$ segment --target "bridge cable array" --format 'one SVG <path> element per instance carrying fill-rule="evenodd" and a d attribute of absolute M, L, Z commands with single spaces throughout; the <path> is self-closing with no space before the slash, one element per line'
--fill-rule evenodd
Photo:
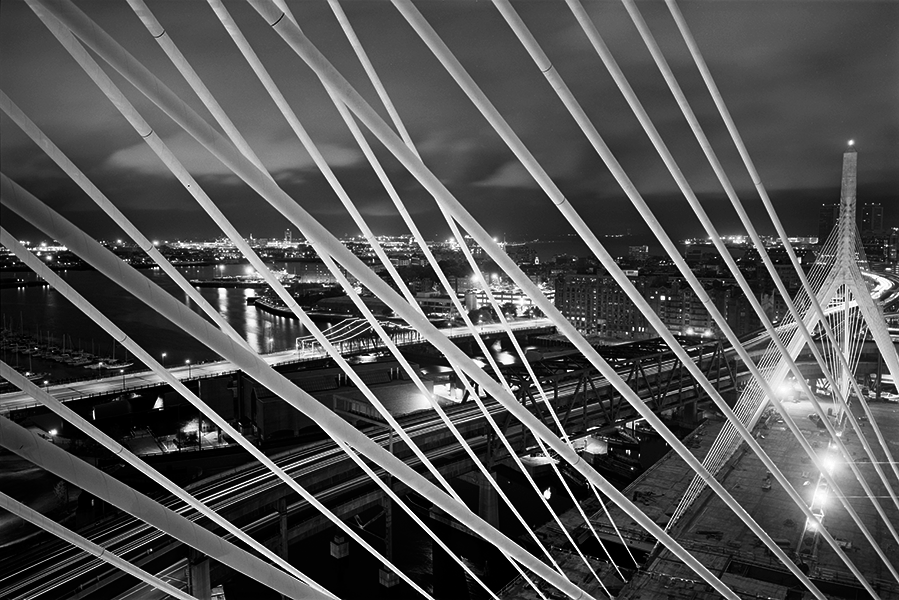
<path fill-rule="evenodd" d="M 54 33 L 60 33 L 61 40 L 73 54 L 81 54 L 91 60 L 72 35 L 55 23 L 51 14 L 58 18 L 82 40 L 140 89 L 294 223 L 312 243 L 353 301 L 426 397 L 431 398 L 416 372 L 403 358 L 370 310 L 359 299 L 337 262 L 375 292 L 411 325 L 424 333 L 426 338 L 443 351 L 471 395 L 500 438 L 505 443 L 510 454 L 520 465 L 520 460 L 499 429 L 474 387 L 475 383 L 486 390 L 532 431 L 539 447 L 549 457 L 552 453 L 567 461 L 589 481 L 595 493 L 600 490 L 645 528 L 659 537 L 659 541 L 698 573 L 699 576 L 726 597 L 736 598 L 736 594 L 576 455 L 558 417 L 514 336 L 497 303 L 483 279 L 481 283 L 487 290 L 491 306 L 499 315 L 503 328 L 512 340 L 559 432 L 557 435 L 518 405 L 510 385 L 486 348 L 470 318 L 465 321 L 499 380 L 493 380 L 465 355 L 451 347 L 452 344 L 427 322 L 403 281 L 390 270 L 389 261 L 376 250 L 403 296 L 394 292 L 368 270 L 307 213 L 289 201 L 257 158 L 243 141 L 243 149 L 229 131 L 230 143 L 211 129 L 182 103 L 177 102 L 177 97 L 77 9 L 71 6 L 67 0 L 30 0 L 30 5 L 39 13 Z M 138 133 L 149 130 L 146 140 L 203 207 L 230 237 L 234 243 L 422 461 L 444 488 L 442 490 L 404 468 L 405 465 L 384 452 L 379 446 L 374 446 L 343 426 L 342 421 L 313 404 L 316 401 L 275 373 L 227 326 L 218 325 L 228 335 L 228 339 L 221 336 L 217 330 L 201 327 L 190 315 L 180 314 L 177 308 L 167 303 L 166 314 L 187 329 L 196 332 L 197 338 L 224 351 L 215 350 L 229 360 L 246 367 L 240 367 L 255 378 L 262 373 L 275 387 L 265 385 L 311 416 L 337 441 L 338 445 L 371 476 L 374 473 L 356 456 L 357 451 L 405 481 L 418 492 L 471 527 L 508 553 L 512 563 L 524 575 L 520 567 L 526 567 L 571 597 L 587 597 L 586 593 L 567 579 L 546 548 L 542 550 L 557 569 L 555 573 L 549 570 L 540 561 L 482 522 L 463 506 L 447 482 L 393 419 L 371 391 L 289 295 L 277 279 L 245 243 L 237 232 L 132 107 L 123 107 L 124 98 L 111 82 L 98 81 L 98 84 L 130 120 Z M 738 403 L 739 413 L 731 411 L 707 378 L 695 365 L 683 348 L 655 315 L 549 177 L 508 126 L 430 26 L 410 2 L 395 0 L 396 6 L 469 96 L 632 300 L 645 312 L 648 319 L 724 414 L 733 428 L 748 443 L 752 449 L 771 468 L 773 475 L 803 511 L 813 521 L 815 518 L 810 509 L 749 433 L 766 395 L 780 411 L 801 444 L 806 440 L 776 398 L 770 371 L 775 368 L 770 360 L 757 369 L 719 312 L 716 317 L 717 310 L 555 71 L 551 64 L 543 72 L 623 188 L 661 241 L 694 291 L 704 302 L 718 325 L 743 358 L 753 375 L 753 384 L 763 395 L 759 397 L 759 392 L 752 392 L 754 400 Z M 706 482 L 739 517 L 818 599 L 824 596 L 713 477 L 717 467 L 733 442 L 719 443 L 712 460 L 707 457 L 705 465 L 699 463 L 689 451 L 651 411 L 650 412 L 610 365 L 580 335 L 492 240 L 481 227 L 440 183 L 422 162 L 396 112 L 387 107 L 402 140 L 373 111 L 346 81 L 325 60 L 304 36 L 290 15 L 287 19 L 277 17 L 277 11 L 285 9 L 281 2 L 251 2 L 288 43 L 315 70 L 339 107 L 344 106 L 374 133 L 432 194 L 476 274 L 480 274 L 463 235 L 457 228 L 457 223 L 503 268 L 584 354 L 591 364 L 605 376 L 630 404 L 668 441 L 678 454 L 698 473 L 694 481 Z M 802 323 L 788 296 L 783 296 L 796 320 L 797 326 L 815 355 L 842 406 L 862 440 L 869 457 L 874 457 L 847 405 L 848 390 L 838 390 L 837 380 L 845 381 L 848 368 L 858 359 L 858 351 L 853 352 L 848 359 L 840 351 L 849 341 L 859 348 L 859 335 L 863 331 L 860 318 L 847 316 L 839 325 L 846 333 L 841 337 L 835 337 L 828 325 L 825 311 L 820 310 L 825 337 L 828 341 L 826 358 L 818 353 L 811 334 Z M 36 210 L 36 199 L 3 176 L 3 202 L 61 241 L 72 240 L 66 244 L 86 260 L 105 265 L 100 269 L 114 277 L 120 276 L 108 257 L 103 256 L 103 250 L 90 244 L 90 240 L 77 240 L 85 235 L 58 215 L 52 214 L 52 220 L 46 217 L 52 213 L 46 208 Z M 505 0 L 494 0 L 501 13 L 540 67 L 543 61 L 549 62 L 512 8 Z M 576 0 L 567 3 L 614 78 L 617 68 L 586 13 Z M 803 379 L 780 336 L 785 330 L 782 325 L 775 329 L 756 303 L 753 305 L 772 337 L 775 349 L 771 355 L 783 356 L 799 382 Z M 845 507 L 893 575 L 899 580 L 899 576 L 853 509 L 839 493 Z M 860 581 L 859 582 L 876 598 L 876 594 L 866 579 L 840 549 L 838 543 L 822 528 L 822 535 Z M 714 241 L 719 240 L 711 224 L 684 181 L 680 183 L 688 200 Z M 853 472 L 896 540 L 896 533 L 857 467 Z M 349 211 L 358 215 L 357 223 L 374 247 L 378 244 L 349 198 L 335 189 Z M 222 17 L 225 6 L 210 0 L 229 32 L 243 37 L 233 20 Z M 153 34 L 153 27 L 161 27 L 146 18 L 150 11 L 139 0 L 129 0 Z M 485 476 L 496 488 L 501 496 L 505 496 L 477 455 L 468 451 Z M 436 402 L 432 404 L 466 449 L 468 445 Z M 372 548 L 367 548 L 385 564 L 414 587 L 418 587 L 398 569 Z M 648 120 L 641 119 L 660 152 L 667 152 Z M 727 263 L 752 303 L 754 298 L 737 268 Z M 86 71 L 98 80 L 102 71 L 97 65 L 81 60 Z M 817 460 L 816 454 L 807 443 L 803 445 L 810 458 L 828 478 L 825 467 Z M 881 480 L 896 504 L 896 498 L 884 472 L 874 462 Z M 420 234 L 412 229 L 412 220 L 407 211 L 400 210 L 420 245 L 426 248 Z M 179 382 L 180 392 L 198 407 L 204 405 Z M 765 262 L 782 294 L 786 291 L 769 260 Z M 302 127 L 285 102 L 286 117 L 292 126 Z M 49 275 L 53 273 L 39 259 L 33 267 Z M 151 290 L 144 297 L 155 303 L 159 299 L 157 290 Z M 5 112 L 18 110 L 5 97 L 2 98 Z M 4 230 L 4 245 L 15 247 L 17 244 Z M 449 286 L 435 261 L 432 262 L 442 284 Z M 624 82 L 619 70 L 619 85 L 628 97 L 629 86 Z M 242 444 L 250 444 L 232 429 L 228 433 Z M 757 238 L 747 218 L 743 221 L 755 243 Z M 581 555 L 593 575 L 608 594 L 586 557 Z M 539 496 L 541 492 L 523 467 L 520 467 Z M 599 537 L 582 510 L 581 515 L 598 541 Z M 403 204 L 395 190 L 390 196 L 399 208 Z M 835 444 L 842 445 L 836 430 L 829 428 Z M 152 245 L 134 238 L 142 248 L 150 253 Z M 353 119 L 345 109 L 340 112 L 349 126 Z M 213 415 L 218 416 L 207 406 L 200 409 L 214 421 Z M 398 497 L 394 499 L 412 516 L 415 514 Z M 178 381 L 157 365 L 163 378 Z M 313 503 L 294 481 L 292 488 Z M 692 485 L 688 494 L 697 496 L 701 488 Z M 119 335 L 134 348 L 141 350 L 122 332 Z M 117 223 L 124 217 L 112 211 L 108 212 Z M 571 494 L 555 464 L 552 466 L 567 490 Z M 640 107 L 631 89 L 628 100 Z M 372 477 L 390 495 L 389 489 L 377 477 Z M 842 292 L 843 306 L 848 304 L 848 292 Z M 827 481 L 838 492 L 840 489 L 832 478 Z M 881 446 L 888 453 L 885 443 L 876 429 Z M 228 133 L 228 127 L 213 112 L 214 116 Z M 172 59 L 189 67 L 185 58 Z M 861 404 L 868 409 L 854 384 Z M 331 8 L 340 7 L 335 0 L 331 0 Z M 167 35 L 154 36 L 162 43 Z M 322 156 L 323 172 L 329 169 Z M 833 371 L 841 371 L 839 379 L 831 374 Z M 541 596 L 543 595 L 534 582 L 528 579 Z M 287 475 L 270 468 L 283 479 Z M 670 167 L 674 176 L 679 172 L 675 166 Z M 805 390 L 811 397 L 815 397 L 806 384 Z M 810 304 L 814 305 L 814 294 L 809 294 Z M 728 261 L 729 253 L 723 249 L 723 257 Z M 340 527 L 339 520 L 335 516 L 329 516 Z M 637 10 L 629 1 L 624 6 Z M 558 522 L 559 517 L 545 504 Z M 798 262 L 794 263 L 804 281 Z M 424 590 L 417 588 L 427 598 L 429 595 Z M 781 367 L 781 379 L 787 370 Z M 374 85 L 381 92 L 383 85 Z M 119 270 L 127 270 L 128 267 L 119 266 Z M 432 538 L 437 537 L 425 528 Z M 360 141 L 362 132 L 355 136 Z M 673 166 L 673 157 L 667 156 Z M 460 310 L 464 319 L 466 311 Z M 820 407 L 813 403 L 820 414 Z M 736 440 L 735 434 L 727 434 Z M 621 573 L 617 564 L 614 569 Z M 508 502 L 514 513 L 516 509 Z M 23 262 L 27 261 L 16 253 Z M 760 250 L 763 257 L 768 255 Z M 431 261 L 433 257 L 425 253 Z M 70 42 L 64 40 L 71 36 Z M 825 415 L 823 420 L 829 424 Z M 416 486 L 409 484 L 413 480 Z M 760 398 L 757 406 L 756 397 Z"/>

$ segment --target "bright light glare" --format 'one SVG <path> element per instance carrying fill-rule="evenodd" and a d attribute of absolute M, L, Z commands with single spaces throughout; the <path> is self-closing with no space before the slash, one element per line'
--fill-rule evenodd
<path fill-rule="evenodd" d="M 544 499 L 548 500 L 552 497 L 552 492 L 551 488 L 547 488 L 547 489 L 543 491 L 543 495 Z"/>
<path fill-rule="evenodd" d="M 815 492 L 813 499 L 813 505 L 819 507 L 823 507 L 826 503 L 828 498 L 828 494 L 826 489 L 820 486 Z"/>
<path fill-rule="evenodd" d="M 56 436 L 58 432 L 57 429 L 52 429 L 48 431 L 48 434 L 51 436 Z"/>
<path fill-rule="evenodd" d="M 837 465 L 837 459 L 833 456 L 829 455 L 825 456 L 822 462 L 824 467 L 828 473 L 832 474 Z"/>

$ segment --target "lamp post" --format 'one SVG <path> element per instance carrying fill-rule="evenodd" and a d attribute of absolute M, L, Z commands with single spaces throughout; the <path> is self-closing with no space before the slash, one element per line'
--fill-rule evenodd
<path fill-rule="evenodd" d="M 162 363 L 163 368 L 165 368 L 165 361 L 167 354 L 166 352 L 161 353 Z"/>
<path fill-rule="evenodd" d="M 185 361 L 188 367 L 189 372 L 188 377 L 189 380 L 191 377 L 191 363 L 189 359 Z"/>
<path fill-rule="evenodd" d="M 125 390 L 125 369 L 120 369 L 120 371 L 122 378 L 122 385 L 123 393 Z"/>

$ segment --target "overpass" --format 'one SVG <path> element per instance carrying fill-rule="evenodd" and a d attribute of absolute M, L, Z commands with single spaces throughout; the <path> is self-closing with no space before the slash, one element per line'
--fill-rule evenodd
<path fill-rule="evenodd" d="M 100 398 L 154 388 L 166 384 L 160 375 L 150 371 L 126 372 L 101 378 L 50 385 L 45 389 L 57 399 L 63 402 L 92 398 Z M 266 363 L 274 367 L 288 367 L 315 363 L 329 357 L 320 345 L 304 343 L 295 350 L 287 350 L 261 355 Z M 233 374 L 240 370 L 227 360 L 210 362 L 185 365 L 167 369 L 178 379 L 184 382 Z M 344 357 L 385 351 L 386 347 L 382 341 L 370 335 L 358 335 L 350 339 L 343 339 L 335 344 Z M 0 415 L 42 405 L 20 390 L 0 394 Z M 548 318 L 516 320 L 509 322 L 510 329 L 517 335 L 524 336 L 554 332 L 554 326 Z M 418 332 L 403 327 L 392 335 L 393 342 L 400 348 L 407 348 L 426 343 Z M 461 341 L 472 337 L 473 333 L 466 327 L 441 328 L 442 333 L 450 339 Z M 478 335 L 487 338 L 505 334 L 502 325 L 497 323 L 477 325 Z"/>
<path fill-rule="evenodd" d="M 251 463 L 187 486 L 187 490 L 230 520 L 277 549 L 284 539 L 289 544 L 329 528 L 331 524 L 262 466 Z M 88 598 L 117 583 L 123 573 L 62 543 L 0 561 L 0 572 L 11 574 L 0 585 L 0 596 L 12 600 L 39 596 L 43 598 Z M 639 418 L 635 410 L 590 366 L 569 352 L 537 361 L 538 375 L 570 436 L 577 437 Z M 281 453 L 275 461 L 344 520 L 386 501 L 383 492 L 358 470 L 333 441 L 329 440 Z M 684 410 L 695 416 L 695 406 L 705 398 L 703 393 L 670 351 L 618 360 L 620 373 L 656 413 L 670 415 Z M 105 520 L 81 532 L 113 551 L 156 573 L 182 567 L 185 556 L 181 544 L 133 517 L 124 514 Z M 475 467 L 437 416 L 430 412 L 400 419 L 402 426 L 448 479 L 463 476 Z M 469 444 L 493 469 L 503 461 L 503 452 L 480 410 L 471 401 L 449 408 L 448 413 Z M 690 348 L 697 364 L 724 393 L 734 389 L 735 374 L 720 344 L 706 341 Z M 495 400 L 485 401 L 489 412 L 501 425 L 503 434 L 523 456 L 536 449 L 530 432 Z M 381 428 L 367 431 L 376 442 L 419 470 L 420 462 L 395 435 Z M 202 517 L 179 501 L 161 496 L 161 503 L 194 520 Z M 521 402 L 538 412 L 533 384 L 520 391 Z M 396 489 L 403 495 L 409 490 L 399 483 Z M 548 415 L 539 415 L 551 427 Z"/>
<path fill-rule="evenodd" d="M 130 3 L 139 18 L 130 20 L 135 24 L 139 21 L 147 30 L 116 29 L 117 36 L 130 42 L 131 35 L 142 35 L 149 46 L 154 39 L 186 79 L 207 110 L 197 113 L 193 94 L 188 101 L 160 80 L 148 66 L 158 67 L 150 58 L 145 63 L 135 57 L 102 27 L 68 0 L 34 0 L 26 5 L 59 41 L 66 54 L 62 55 L 66 62 L 72 56 L 142 139 L 230 241 L 270 283 L 275 292 L 289 304 L 286 291 L 263 264 L 258 254 L 193 177 L 164 139 L 171 130 L 152 127 L 142 116 L 143 105 L 136 107 L 106 74 L 106 68 L 97 64 L 97 58 L 106 62 L 179 126 L 181 131 L 204 147 L 236 180 L 240 180 L 295 227 L 319 255 L 330 271 L 351 298 L 357 298 L 357 283 L 381 299 L 414 329 L 421 331 L 430 343 L 462 371 L 460 377 L 489 392 L 516 420 L 510 427 L 527 428 L 535 432 L 535 438 L 567 462 L 597 490 L 600 490 L 650 534 L 658 538 L 667 550 L 713 589 L 718 596 L 735 600 L 738 595 L 715 565 L 705 564 L 670 536 L 647 514 L 585 463 L 561 436 L 522 404 L 489 373 L 434 328 L 409 301 L 403 301 L 411 292 L 387 256 L 359 209 L 353 203 L 322 154 L 300 124 L 300 119 L 277 88 L 261 61 L 253 52 L 239 25 L 217 0 L 212 2 L 216 16 L 262 83 L 266 93 L 263 102 L 273 100 L 393 280 L 394 288 L 332 234 L 309 210 L 308 198 L 293 197 L 279 185 L 281 172 L 270 173 L 174 44 L 182 34 L 175 27 L 168 31 L 141 1 L 135 0 Z M 532 280 L 444 183 L 447 180 L 427 167 L 432 160 L 422 161 L 413 141 L 336 1 L 327 4 L 336 11 L 338 19 L 392 121 L 390 125 L 382 117 L 384 110 L 372 106 L 300 29 L 285 3 L 273 0 L 254 0 L 251 5 L 258 15 L 245 11 L 253 18 L 253 34 L 263 32 L 272 39 L 281 36 L 282 47 L 277 56 L 280 66 L 284 57 L 281 52 L 294 52 L 323 83 L 345 125 L 347 125 L 387 192 L 416 243 L 448 291 L 451 285 L 423 240 L 421 233 L 398 192 L 385 174 L 360 127 L 365 126 L 371 139 L 377 139 L 396 160 L 433 197 L 476 279 L 483 283 L 483 276 L 472 252 L 485 253 L 530 299 L 628 402 L 714 490 L 744 525 L 752 529 L 754 541 L 774 554 L 818 600 L 824 598 L 800 569 L 765 532 L 753 526 L 759 525 L 735 506 L 733 495 L 715 482 L 711 472 L 717 470 L 718 452 L 710 463 L 700 464 L 648 406 L 647 398 L 642 397 L 541 293 Z M 446 492 L 434 486 L 381 446 L 321 407 L 307 394 L 294 386 L 251 350 L 233 345 L 234 337 L 228 337 L 229 325 L 206 303 L 197 303 L 220 328 L 209 327 L 209 323 L 185 308 L 185 305 L 129 268 L 78 227 L 4 174 L 0 179 L 3 205 L 51 238 L 65 244 L 70 250 L 262 384 L 294 408 L 314 416 L 316 423 L 355 458 L 357 452 L 432 501 L 460 522 L 473 529 L 514 561 L 538 577 L 540 586 L 550 586 L 573 598 L 587 598 L 595 593 L 595 585 L 588 591 L 580 587 L 591 587 L 579 578 L 576 584 L 515 543 L 511 543 L 486 522 L 467 510 Z M 685 350 L 638 293 L 639 291 L 556 183 L 446 44 L 410 1 L 398 0 L 392 4 L 445 68 L 455 83 L 520 162 L 512 163 L 497 174 L 505 176 L 514 173 L 516 186 L 523 168 L 576 233 L 576 240 L 582 240 L 615 281 L 627 298 L 638 306 L 653 328 L 680 357 L 706 393 L 714 397 L 718 407 L 735 427 L 742 425 L 743 415 L 735 415 L 716 395 L 710 381 L 717 378 L 707 375 L 692 363 Z M 545 78 L 582 134 L 656 237 L 673 264 L 699 299 L 704 302 L 716 325 L 727 337 L 763 391 L 776 404 L 768 383 L 778 384 L 776 376 L 760 372 L 743 350 L 718 308 L 709 302 L 703 285 L 603 139 L 595 125 L 559 74 L 567 69 L 560 67 L 558 70 L 510 3 L 498 0 L 494 4 L 534 62 L 529 71 L 542 86 Z M 841 190 L 840 265 L 835 286 L 820 287 L 825 280 L 808 281 L 762 183 L 760 177 L 737 133 L 732 119 L 676 3 L 665 2 L 735 143 L 784 248 L 787 252 L 805 292 L 814 298 L 824 288 L 826 297 L 837 291 L 858 298 L 868 293 L 856 271 L 859 254 L 851 245 L 855 221 L 855 148 L 844 155 L 843 185 Z M 719 233 L 615 60 L 612 58 L 593 22 L 593 18 L 577 0 L 566 2 L 590 44 L 581 40 L 590 51 L 589 60 L 595 60 L 598 54 L 735 280 L 739 283 L 760 319 L 768 326 L 767 317 L 751 292 L 746 291 L 748 285 Z M 4 94 L 1 97 L 4 112 L 70 176 L 100 208 L 176 281 L 181 275 L 154 248 L 154 244 Z M 624 2 L 630 15 L 698 140 L 730 201 L 784 300 L 791 302 L 763 243 L 633 2 Z M 254 569 L 256 579 L 293 598 L 322 593 L 310 582 L 311 578 L 293 571 L 286 565 L 286 573 L 270 566 L 260 566 L 254 556 L 240 554 L 241 549 L 225 545 L 220 538 L 209 543 L 193 539 L 193 546 L 226 561 L 237 569 Z M 126 338 L 104 315 L 100 314 L 46 266 L 46 260 L 31 253 L 5 229 L 1 232 L 3 243 L 15 256 L 58 289 L 107 331 Z M 9 441 L 4 445 L 45 468 L 52 458 L 62 464 L 61 450 L 44 441 L 17 443 L 20 428 L 7 419 L 0 417 L 0 433 Z M 66 467 L 57 468 L 54 473 L 76 485 L 84 486 L 101 495 L 103 485 L 97 485 L 99 481 L 111 488 L 111 481 L 67 456 Z M 791 498 L 812 526 L 807 540 L 820 534 L 832 543 L 836 553 L 842 552 L 812 510 L 814 499 Z M 197 407 L 202 404 L 179 378 L 173 378 L 144 352 L 142 360 Z M 803 435 L 792 433 L 808 456 L 799 456 L 813 463 L 830 490 L 840 490 Z M 151 503 L 129 490 L 120 490 L 129 500 L 116 503 L 122 510 L 146 517 Z M 28 76 L 12 95 L 23 94 L 40 87 L 35 84 L 52 78 L 44 77 L 36 81 L 34 73 L 45 74 L 41 67 L 28 69 Z M 891 345 L 878 343 L 882 354 L 895 378 L 899 377 L 899 362 Z M 262 462 L 266 458 L 255 453 L 255 448 L 226 422 L 215 422 Z M 859 302 L 873 331 L 883 332 L 878 312 L 872 309 L 870 302 Z M 506 38 L 489 35 L 484 51 L 501 58 L 504 52 L 495 52 L 500 39 L 513 40 L 505 30 Z M 787 490 L 792 489 L 774 461 L 764 464 L 770 474 Z M 825 447 L 832 445 L 845 455 L 849 455 L 837 431 L 827 430 L 830 437 Z M 820 314 L 820 308 L 800 307 L 798 319 L 822 317 L 826 326 L 827 316 Z M 876 595 L 866 574 L 852 570 L 865 589 Z M 767 458 L 741 429 L 739 433 L 764 462 Z M 66 124 L 81 122 L 81 115 L 66 115 L 58 120 Z M 57 100 L 73 88 L 54 89 L 48 95 Z M 270 465 L 288 487 L 295 481 Z M 144 580 L 165 589 L 165 584 L 144 573 Z M 851 375 L 841 371 L 840 384 L 851 384 Z M 611 411 L 595 393 L 599 412 Z M 32 389 L 32 395 L 53 402 L 43 391 Z M 131 340 L 129 350 L 136 354 L 143 350 Z M 42 51 L 50 48 L 39 35 L 32 36 L 40 42 Z M 779 349 L 780 356 L 791 362 L 790 351 Z M 891 573 L 899 581 L 899 572 L 885 559 Z M 848 260 L 854 265 L 851 277 L 845 277 Z M 241 93 L 251 94 L 255 86 L 241 86 Z M 192 287 L 181 289 L 196 302 Z M 154 521 L 156 528 L 167 530 L 167 525 L 159 520 Z M 654 402 L 666 402 L 668 393 L 655 397 Z M 669 389 L 684 389 L 668 378 Z M 157 472 L 149 475 L 158 484 L 163 478 Z M 828 332 L 834 347 L 839 345 L 837 336 Z M 855 523 L 867 533 L 867 526 L 858 518 Z M 10 508 L 16 505 L 3 496 L 4 506 Z M 228 552 L 216 554 L 214 548 L 228 547 Z M 408 78 L 407 68 L 412 67 L 404 62 L 402 76 Z M 162 20 L 175 22 L 175 15 L 165 15 Z M 194 19 L 177 19 L 180 23 L 198 23 Z M 889 454 L 888 444 L 879 439 L 885 453 Z M 422 129 L 426 134 L 439 134 L 438 130 Z M 868 498 L 876 505 L 875 496 L 866 490 Z M 543 148 L 543 156 L 551 156 L 551 149 Z M 224 69 L 231 78 L 238 70 Z M 194 531 L 188 524 L 179 533 Z M 665 370 L 660 368 L 654 376 L 662 377 Z M 765 146 L 773 153 L 777 143 Z M 403 576 L 401 570 L 390 566 L 398 576 Z M 577 409 L 577 402 L 569 402 L 572 411 Z M 871 459 L 871 464 L 879 469 L 879 461 Z M 90 434 L 96 439 L 102 437 L 97 431 Z M 20 56 L 30 56 L 31 50 L 23 51 Z M 861 485 L 865 480 L 859 474 L 856 479 Z M 821 419 L 826 426 L 831 426 L 829 419 Z M 178 89 L 186 89 L 179 78 Z M 593 380 L 581 387 L 585 392 Z M 453 119 L 459 119 L 457 111 L 453 110 Z M 113 560 L 108 551 L 102 557 Z M 176 3 L 164 4 L 159 7 L 170 7 Z M 550 115 L 550 111 L 542 112 L 541 117 Z M 586 413 L 590 400 L 585 398 Z M 422 131 L 413 131 L 420 139 Z M 582 139 L 579 146 L 589 146 Z M 335 526 L 344 524 L 336 518 Z M 895 492 L 890 499 L 896 504 Z M 516 105 L 516 111 L 527 107 Z M 866 520 L 875 520 L 876 516 L 869 516 Z M 889 528 L 891 524 L 887 518 L 884 521 Z M 480 20 L 486 27 L 489 20 Z M 23 28 L 29 23 L 23 18 Z M 193 376 L 188 366 L 188 378 Z M 21 386 L 30 389 L 26 381 Z M 887 483 L 882 473 L 877 474 Z"/>

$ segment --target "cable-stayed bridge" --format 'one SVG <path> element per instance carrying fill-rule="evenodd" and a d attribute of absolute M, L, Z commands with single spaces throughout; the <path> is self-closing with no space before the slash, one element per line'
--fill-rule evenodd
<path fill-rule="evenodd" d="M 673 0 L 666 3 L 747 169 L 803 287 L 798 297 L 791 296 L 636 5 L 623 0 L 629 14 L 786 304 L 795 328 L 772 323 L 579 0 L 565 2 L 610 74 L 769 336 L 771 347 L 756 365 L 597 130 L 556 67 L 509 2 L 493 3 L 614 178 L 647 223 L 675 267 L 700 300 L 751 379 L 734 405 L 666 327 L 501 113 L 409 0 L 392 3 L 689 373 L 697 398 L 702 394 L 727 421 L 704 457 L 696 457 L 651 408 L 643 395 L 575 329 L 424 162 L 338 2 L 329 2 L 391 120 L 382 117 L 303 32 L 284 1 L 254 0 L 249 3 L 268 26 L 319 78 L 480 347 L 488 366 L 477 363 L 426 319 L 357 207 L 254 51 L 239 25 L 219 0 L 209 0 L 218 18 L 379 259 L 392 282 L 392 287 L 337 240 L 300 202 L 286 194 L 143 0 L 128 0 L 146 28 L 202 102 L 203 116 L 124 47 L 118 40 L 69 0 L 28 0 L 28 5 L 187 191 L 264 278 L 422 465 L 421 472 L 311 397 L 261 358 L 159 252 L 135 224 L 130 221 L 14 102 L 15 89 L 0 95 L 0 107 L 103 210 L 172 278 L 209 319 L 195 314 L 85 235 L 82 230 L 4 174 L 0 186 L 4 206 L 69 249 L 316 423 L 386 498 L 388 510 L 403 510 L 492 598 L 497 596 L 396 493 L 401 484 L 504 553 L 534 597 L 638 597 L 643 589 L 659 598 L 674 580 L 706 585 L 709 596 L 735 599 L 750 594 L 827 598 L 821 582 L 824 551 L 848 574 L 861 594 L 884 598 L 898 597 L 899 576 L 890 549 L 898 543 L 895 487 L 899 474 L 885 427 L 881 427 L 854 375 L 861 348 L 869 332 L 884 361 L 886 370 L 899 382 L 899 361 L 880 308 L 872 301 L 860 271 L 864 260 L 854 226 L 856 162 L 855 149 L 844 154 L 841 217 L 832 239 L 825 243 L 812 270 L 806 274 L 791 244 L 685 20 Z M 467 390 L 497 443 L 522 473 L 538 499 L 543 497 L 507 436 L 509 419 L 532 439 L 562 483 L 563 462 L 586 483 L 616 533 L 614 514 L 623 514 L 658 541 L 659 551 L 679 566 L 676 575 L 655 562 L 641 564 L 629 590 L 632 565 L 618 564 L 578 502 L 575 507 L 583 525 L 603 550 L 608 569 L 586 556 L 559 515 L 544 503 L 588 577 L 573 576 L 530 529 L 447 411 L 434 401 L 434 416 L 455 441 L 454 452 L 464 453 L 490 489 L 519 518 L 535 544 L 526 547 L 501 533 L 488 516 L 471 510 L 431 458 L 314 324 L 135 105 L 97 62 L 98 57 L 302 232 L 386 347 L 425 396 L 432 397 L 412 366 L 357 293 L 356 282 L 380 299 L 444 357 Z M 548 393 L 494 298 L 487 293 L 492 308 L 533 383 L 532 407 L 527 407 L 491 355 L 426 244 L 407 206 L 369 146 L 374 137 L 433 197 L 482 287 L 489 291 L 469 245 L 490 257 L 566 337 L 589 366 L 696 474 L 665 523 L 619 491 L 580 456 Z M 210 559 L 292 598 L 333 597 L 333 593 L 133 455 L 42 389 L 2 364 L 2 374 L 27 395 L 46 405 L 227 533 L 239 539 L 240 547 L 174 512 L 3 417 L 0 418 L 0 445 L 193 548 L 188 589 L 179 589 L 92 540 L 40 516 L 3 493 L 2 507 L 172 597 L 209 597 Z M 378 549 L 349 526 L 320 498 L 239 432 L 3 228 L 2 243 L 232 438 L 287 488 L 382 563 L 382 584 L 403 582 L 426 598 L 440 595 L 424 588 L 393 562 L 389 544 Z M 779 564 L 786 578 L 771 585 L 730 577 L 672 534 L 704 493 L 720 501 L 735 527 L 747 531 Z M 770 487 L 782 489 L 785 506 L 803 522 L 802 536 L 794 551 L 718 478 L 740 447 L 764 465 Z M 784 422 L 784 436 L 812 469 L 805 486 L 796 487 L 753 432 L 771 404 Z M 782 383 L 793 380 L 807 399 L 828 439 L 810 441 L 775 391 Z M 876 562 L 877 577 L 858 565 L 830 529 L 838 522 L 857 530 Z M 828 414 L 795 362 L 807 347 L 828 380 L 833 410 Z M 624 586 L 609 588 L 602 574 L 614 571 Z M 507 414 L 505 429 L 490 414 L 498 406 Z"/>

